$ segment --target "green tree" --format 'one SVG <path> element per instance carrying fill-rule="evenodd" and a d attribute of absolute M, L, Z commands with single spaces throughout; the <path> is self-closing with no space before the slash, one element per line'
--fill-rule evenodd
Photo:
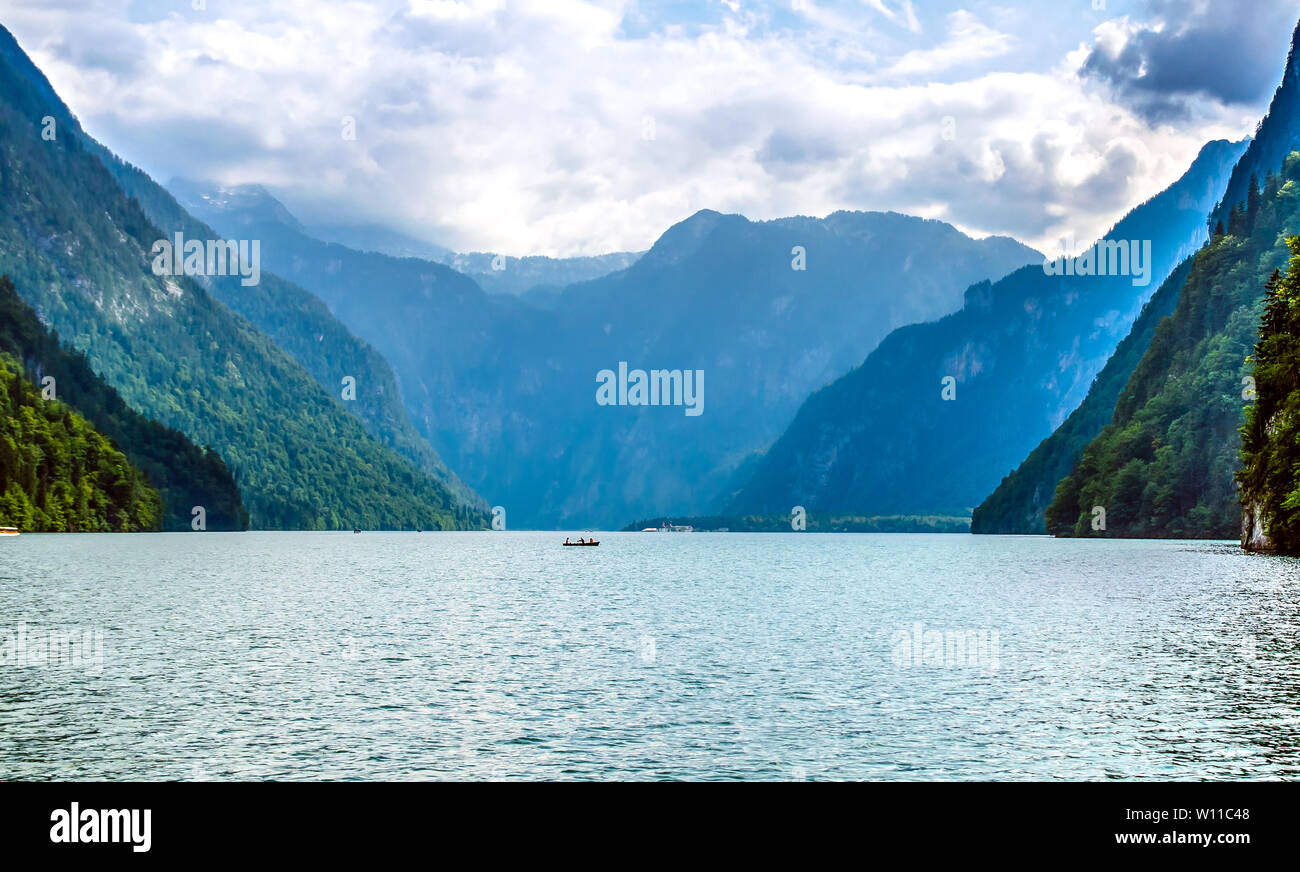
<path fill-rule="evenodd" d="M 1242 532 L 1242 503 L 1265 519 L 1285 549 L 1300 502 L 1294 479 L 1300 459 L 1290 417 L 1300 358 L 1295 352 L 1297 275 L 1293 237 L 1300 236 L 1300 154 L 1292 154 L 1279 173 L 1267 175 L 1262 191 L 1253 183 L 1247 208 L 1232 209 L 1227 235 L 1216 234 L 1194 257 L 1172 312 L 1158 323 L 1145 352 L 1116 401 L 1112 421 L 1085 447 L 1070 474 L 1061 481 L 1048 514 L 1049 531 L 1057 535 L 1093 535 L 1087 523 L 1093 505 L 1107 508 L 1109 537 L 1237 538 Z M 1254 230 L 1244 231 L 1249 215 Z M 1259 401 L 1251 401 L 1253 383 Z"/>
<path fill-rule="evenodd" d="M 1252 359 L 1255 401 L 1248 409 L 1242 431 L 1242 469 L 1238 476 L 1242 500 L 1251 516 L 1258 516 L 1271 543 L 1281 553 L 1300 556 L 1300 237 L 1294 235 L 1286 240 L 1291 256 L 1285 273 L 1275 272 L 1266 286 L 1259 336 Z"/>
<path fill-rule="evenodd" d="M 61 402 L 42 399 L 40 389 L 23 375 L 21 364 L 11 355 L 0 353 L 0 524 L 31 532 L 133 532 L 159 529 L 162 515 L 161 499 L 144 474 L 131 465 L 127 457 L 77 413 Z"/>

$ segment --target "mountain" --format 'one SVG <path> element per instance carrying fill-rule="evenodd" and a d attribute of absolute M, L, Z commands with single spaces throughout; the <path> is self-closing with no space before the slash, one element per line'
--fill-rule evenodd
<path fill-rule="evenodd" d="M 667 230 L 651 250 L 623 270 L 560 290 L 542 307 L 514 295 L 485 293 L 472 279 L 440 264 L 360 252 L 314 239 L 270 208 L 204 211 L 221 232 L 261 237 L 266 265 L 325 299 L 335 317 L 380 350 L 399 376 L 402 396 L 417 426 L 472 487 L 508 509 L 512 523 L 523 526 L 604 525 L 671 512 L 689 514 L 716 499 L 741 463 L 778 434 L 807 392 L 846 370 L 894 326 L 941 315 L 960 306 L 962 288 L 980 278 L 998 276 L 1042 256 L 1006 237 L 973 241 L 947 224 L 894 214 L 850 213 L 762 222 L 704 211 Z M 706 412 L 696 417 L 679 409 L 597 405 L 596 375 L 624 361 L 633 369 L 706 370 Z M 197 210 L 224 198 L 210 194 L 186 199 Z"/>
<path fill-rule="evenodd" d="M 1296 56 L 1300 43 L 1300 21 L 1293 35 L 1281 82 L 1276 90 L 1266 114 L 1259 124 L 1249 147 L 1236 166 L 1226 187 L 1222 199 L 1208 217 L 1208 227 L 1212 230 L 1221 222 L 1226 229 L 1233 205 L 1246 204 L 1252 178 L 1262 179 L 1269 173 L 1278 171 L 1290 153 L 1300 149 L 1300 57 Z"/>
<path fill-rule="evenodd" d="M 578 488 L 599 475 L 583 465 L 588 457 L 610 457 L 613 470 L 630 471 L 622 485 L 639 499 L 629 500 L 622 518 L 656 516 L 650 506 L 670 506 L 673 513 L 697 514 L 714 506 L 746 462 L 779 434 L 810 392 L 846 371 L 895 327 L 937 317 L 957 309 L 969 280 L 996 278 L 1026 263 L 1041 263 L 1041 255 L 1008 238 L 971 239 L 947 224 L 891 213 L 835 213 L 823 218 L 798 217 L 759 222 L 706 210 L 669 229 L 634 266 L 604 279 L 568 287 L 555 308 L 578 326 L 586 364 L 573 372 L 578 379 L 627 360 L 630 369 L 667 367 L 704 372 L 708 407 L 699 418 L 636 407 L 592 409 L 590 395 L 576 397 L 573 421 L 601 412 L 593 428 L 573 433 L 569 480 Z"/>
<path fill-rule="evenodd" d="M 521 295 L 538 305 L 554 305 L 564 287 L 576 283 L 594 280 L 631 266 L 642 253 L 618 252 L 597 256 L 554 258 L 538 256 L 514 257 L 484 253 L 455 254 L 438 260 L 469 276 L 486 292 Z"/>
<path fill-rule="evenodd" d="M 20 364 L 29 380 L 44 385 L 47 377 L 56 398 L 67 404 L 124 453 L 130 464 L 143 472 L 161 500 L 161 515 L 156 526 L 151 522 L 142 526 L 170 531 L 192 530 L 193 507 L 203 507 L 205 530 L 246 530 L 249 521 L 236 483 L 219 454 L 199 447 L 179 432 L 147 418 L 128 407 L 116 391 L 92 370 L 84 354 L 62 345 L 57 334 L 46 329 L 32 308 L 22 301 L 8 277 L 0 275 L 0 352 Z"/>
<path fill-rule="evenodd" d="M 0 270 L 13 276 L 18 290 L 46 324 L 79 349 L 131 407 L 201 444 L 212 446 L 227 461 L 239 484 L 253 526 L 264 528 L 417 527 L 480 526 L 485 516 L 458 505 L 447 488 L 368 435 L 361 422 L 345 409 L 337 391 L 329 392 L 253 324 L 231 311 L 200 283 L 185 275 L 155 274 L 154 245 L 164 237 L 134 198 L 128 198 L 100 158 L 102 150 L 88 137 L 8 33 L 0 29 Z M 235 280 L 249 295 L 250 305 L 279 303 Z M 332 336 L 317 341 L 330 346 Z"/>
<path fill-rule="evenodd" d="M 451 492 L 457 504 L 481 516 L 488 505 L 455 475 L 414 427 L 402 403 L 396 380 L 386 360 L 372 347 L 349 332 L 316 296 L 264 269 L 257 284 L 247 287 L 238 276 L 202 276 L 194 278 L 212 295 L 270 337 L 282 349 L 289 353 L 330 395 L 341 396 L 344 377 L 352 379 L 355 395 L 344 407 L 362 420 L 369 435 L 400 454 Z M 223 236 L 195 218 L 149 176 L 94 143 L 90 145 L 125 191 L 139 202 L 150 220 L 169 238 L 180 232 L 187 239 L 217 239 Z M 306 232 L 289 211 L 261 187 L 250 186 L 223 193 L 210 201 L 201 200 L 204 209 L 239 216 L 256 213 Z M 227 226 L 226 239 L 257 239 L 262 247 L 275 241 L 260 238 L 249 221 L 239 220 Z"/>
<path fill-rule="evenodd" d="M 1067 475 L 1084 447 L 1110 422 L 1118 397 L 1150 343 L 1158 323 L 1174 309 L 1192 263 L 1189 258 L 1178 266 L 1143 309 L 1128 336 L 1122 341 L 1096 378 L 1084 400 L 1051 435 L 1036 447 L 1019 467 L 1005 478 L 999 486 L 972 514 L 971 532 L 977 534 L 1044 534 L 1046 530 L 1044 518 L 1046 509 L 1054 497 L 1058 483 Z"/>
<path fill-rule="evenodd" d="M 1104 239 L 1109 245 L 1091 247 L 1070 264 L 1072 274 L 1049 275 L 1045 264 L 1025 268 L 999 281 L 970 287 L 962 310 L 940 320 L 896 329 L 854 371 L 812 395 L 725 508 L 726 514 L 787 512 L 795 505 L 822 511 L 859 511 L 875 514 L 953 514 L 968 512 L 995 488 L 999 479 L 1070 415 L 1141 312 L 1155 287 L 1206 239 L 1203 217 L 1218 201 L 1227 178 L 1246 143 L 1208 143 L 1181 179 L 1122 219 Z M 1150 268 L 1146 276 L 1125 274 L 1119 244 Z M 1051 271 L 1064 272 L 1065 261 L 1058 260 Z M 1131 258 L 1127 273 L 1137 271 Z"/>
<path fill-rule="evenodd" d="M 1029 456 L 975 512 L 971 530 L 984 533 L 1046 533 L 1045 510 L 1086 449 L 1118 413 L 1122 389 L 1127 398 L 1152 388 L 1130 383 L 1163 318 L 1172 313 L 1186 285 L 1205 295 L 1209 264 L 1201 263 L 1190 286 L 1186 272 L 1170 278 L 1108 365 L 1077 412 Z M 1278 171 L 1291 148 L 1300 147 L 1300 78 L 1294 37 L 1281 84 L 1251 143 L 1234 168 L 1224 196 L 1209 216 L 1208 227 L 1234 228 L 1237 239 L 1252 233 L 1239 209 L 1259 207 L 1251 193 L 1252 185 Z M 1191 505 L 1163 507 L 1158 514 L 1139 523 L 1125 519 L 1123 508 L 1118 528 L 1113 517 L 1107 527 L 1112 534 L 1126 530 L 1130 536 L 1142 528 L 1150 535 L 1232 535 L 1233 516 L 1230 475 L 1217 466 L 1212 474 L 1207 465 L 1197 472 L 1184 465 L 1183 471 L 1201 481 L 1214 481 L 1214 496 L 1183 483 L 1172 488 Z M 1184 445 L 1180 463 L 1205 462 L 1231 466 L 1236 445 L 1231 425 L 1219 420 L 1203 433 L 1205 453 L 1196 461 Z M 1053 531 L 1063 534 L 1074 531 L 1079 517 L 1063 502 Z M 1075 480 L 1065 490 L 1066 499 L 1110 499 L 1114 491 L 1096 487 L 1081 497 Z M 1168 421 L 1149 420 L 1140 425 L 1156 438 L 1167 440 L 1171 434 L 1159 432 Z M 1244 332 L 1228 340 L 1236 348 L 1250 342 L 1249 325 L 1238 325 Z M 1136 427 L 1132 402 L 1125 399 L 1123 413 L 1130 426 Z M 1193 418 L 1179 416 L 1179 429 L 1190 427 Z M 1204 396 L 1199 400 L 1217 408 L 1218 397 Z M 1194 343 L 1208 338 L 1202 333 L 1181 339 Z M 1129 469 L 1128 487 L 1134 485 L 1137 466 Z M 1162 392 L 1171 397 L 1180 388 L 1172 384 Z M 1266 249 L 1273 248 L 1276 240 L 1257 240 Z M 1116 450 L 1111 444 L 1094 455 L 1098 457 Z M 1203 509 L 1193 521 L 1189 512 L 1199 504 Z M 1229 409 L 1225 415 L 1233 420 L 1239 410 Z M 1146 362 L 1147 380 L 1154 362 Z M 1157 413 L 1155 406 L 1140 415 Z M 1243 287 L 1247 299 L 1253 291 Z M 1090 514 L 1086 530 L 1092 532 Z"/>
<path fill-rule="evenodd" d="M 418 258 L 446 263 L 456 255 L 450 249 L 409 236 L 382 225 L 370 223 L 354 224 L 334 224 L 299 225 L 298 229 L 315 238 L 361 251 L 379 253 L 401 258 Z M 183 200 L 177 189 L 195 193 L 205 190 L 211 191 L 215 186 L 174 179 L 167 184 L 167 188 Z M 202 214 L 191 210 L 196 215 Z"/>
<path fill-rule="evenodd" d="M 1046 515 L 1047 530 L 1055 535 L 1160 538 L 1235 538 L 1241 533 L 1242 513 L 1235 475 L 1241 464 L 1241 437 L 1253 371 L 1248 358 L 1258 341 L 1266 289 L 1275 270 L 1285 269 L 1291 256 L 1285 240 L 1300 233 L 1300 154 L 1291 155 L 1280 172 L 1267 174 L 1262 192 L 1247 199 L 1253 205 L 1197 253 L 1172 314 L 1159 323 L 1145 353 L 1119 396 L 1111 422 L 1087 447 L 1057 489 Z M 1094 526 L 1093 519 L 1105 517 L 1104 527 Z"/>
<path fill-rule="evenodd" d="M 253 228 L 272 228 L 281 225 L 304 236 L 359 252 L 384 254 L 397 258 L 417 258 L 446 265 L 474 280 L 484 290 L 493 294 L 530 295 L 541 304 L 552 302 L 560 290 L 569 284 L 591 280 L 628 267 L 640 257 L 640 253 L 621 252 L 587 257 L 557 258 L 530 256 L 521 258 L 489 253 L 455 253 L 443 247 L 427 243 L 377 225 L 304 225 L 262 185 L 225 186 L 174 177 L 165 188 L 189 214 L 231 236 L 246 233 Z"/>

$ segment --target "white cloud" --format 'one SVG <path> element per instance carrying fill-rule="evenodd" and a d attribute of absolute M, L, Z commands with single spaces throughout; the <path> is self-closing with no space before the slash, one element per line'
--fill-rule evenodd
<path fill-rule="evenodd" d="M 1045 22 L 1017 34 L 959 7 L 921 19 L 911 3 L 853 0 L 838 3 L 700 8 L 709 20 L 659 20 L 629 3 L 574 0 L 422 0 L 379 2 L 209 0 L 206 13 L 162 1 L 80 9 L 39 0 L 19 0 L 6 22 L 92 133 L 163 180 L 173 175 L 267 184 L 308 220 L 380 220 L 461 250 L 570 254 L 646 248 L 667 226 L 704 207 L 761 218 L 849 209 L 894 209 L 944 218 L 975 234 L 1007 233 L 1044 248 L 1068 231 L 1084 239 L 1102 232 L 1124 211 L 1174 181 L 1208 138 L 1248 133 L 1258 114 L 1208 105 L 1197 118 L 1154 125 L 1075 73 L 1097 22 L 1087 20 L 1050 63 L 1003 71 L 1028 53 Z M 356 141 L 340 136 L 343 116 L 356 118 Z M 639 35 L 624 32 L 635 10 Z"/>
<path fill-rule="evenodd" d="M 986 26 L 967 10 L 958 10 L 949 16 L 949 39 L 939 46 L 909 52 L 890 68 L 889 74 L 893 76 L 918 76 L 933 75 L 961 65 L 1002 56 L 1012 49 L 1015 40 L 1009 35 L 1001 33 Z"/>
<path fill-rule="evenodd" d="M 881 13 L 892 22 L 913 32 L 919 33 L 922 29 L 911 0 L 901 0 L 892 8 L 882 0 L 864 0 L 865 4 Z"/>

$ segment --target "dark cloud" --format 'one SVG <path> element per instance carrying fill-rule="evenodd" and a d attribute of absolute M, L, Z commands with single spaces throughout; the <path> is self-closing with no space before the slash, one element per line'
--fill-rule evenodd
<path fill-rule="evenodd" d="M 899 159 L 908 180 L 925 179 L 924 186 L 915 186 L 916 203 L 909 206 L 905 192 L 893 186 L 882 188 L 873 174 L 865 173 L 842 190 L 845 198 L 854 208 L 875 209 L 885 200 L 891 208 L 913 214 L 927 200 L 945 203 L 943 219 L 965 227 L 980 228 L 1049 246 L 1062 236 L 1076 237 L 1081 243 L 1105 230 L 1111 220 L 1133 206 L 1132 182 L 1144 172 L 1138 153 L 1123 141 L 1102 142 L 1095 145 L 1100 160 L 1089 162 L 1085 174 L 1071 166 L 1072 150 L 1048 132 L 1026 139 L 990 138 L 983 154 L 961 147 L 959 143 L 945 143 L 931 153 Z M 988 176 L 990 164 L 1002 167 L 993 179 Z M 1070 181 L 1062 181 L 1062 170 L 1069 169 Z"/>
<path fill-rule="evenodd" d="M 107 28 L 96 28 L 95 23 L 71 18 L 59 37 L 47 41 L 43 47 L 60 60 L 83 69 L 103 71 L 127 81 L 140 75 L 148 68 L 147 59 L 153 48 L 128 27 L 113 25 L 109 34 L 103 33 Z"/>
<path fill-rule="evenodd" d="M 217 177 L 256 158 L 265 152 L 257 122 L 251 113 L 243 112 L 232 106 L 229 119 L 208 119 L 200 124 L 189 122 L 168 125 L 167 137 L 143 135 L 138 125 L 121 116 L 108 116 L 100 120 L 92 134 L 110 148 L 134 164 L 143 168 L 156 178 L 168 178 L 194 172 Z"/>
<path fill-rule="evenodd" d="M 779 129 L 768 136 L 762 148 L 758 150 L 756 157 L 759 162 L 768 172 L 783 173 L 794 171 L 802 172 L 808 168 L 839 159 L 843 156 L 844 150 L 839 144 L 824 136 L 810 135 L 802 131 Z"/>
<path fill-rule="evenodd" d="M 1108 83 L 1123 101 L 1147 118 L 1158 121 L 1184 118 L 1192 114 L 1195 101 L 1207 99 L 1228 105 L 1253 105 L 1265 100 L 1280 81 L 1283 61 L 1300 11 L 1300 4 L 1278 0 L 1147 0 L 1147 16 L 1131 16 L 1140 26 L 1116 57 L 1100 46 L 1093 48 L 1081 68 L 1081 75 Z"/>

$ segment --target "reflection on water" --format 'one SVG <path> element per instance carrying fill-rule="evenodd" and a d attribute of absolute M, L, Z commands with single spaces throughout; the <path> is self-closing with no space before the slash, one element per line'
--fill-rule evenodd
<path fill-rule="evenodd" d="M 564 549 L 560 533 L 188 534 L 121 536 L 25 536 L 0 542 L 0 777 L 23 779 L 615 778 L 922 779 L 1295 778 L 1300 763 L 1300 562 L 1241 554 L 1232 544 L 886 535 L 602 534 L 599 549 Z"/>

